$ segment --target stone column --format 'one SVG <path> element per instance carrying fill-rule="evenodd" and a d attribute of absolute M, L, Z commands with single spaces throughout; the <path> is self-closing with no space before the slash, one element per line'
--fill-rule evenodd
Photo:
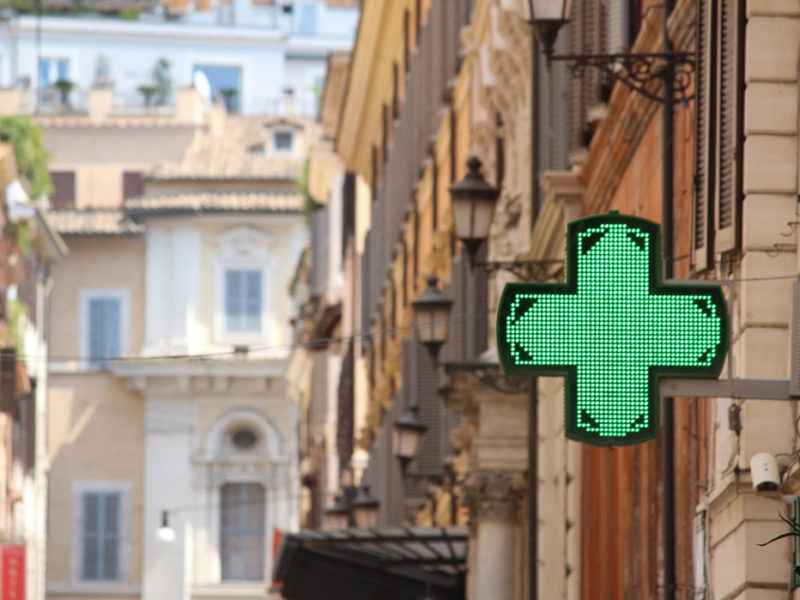
<path fill-rule="evenodd" d="M 472 525 L 477 535 L 473 537 L 476 547 L 471 566 L 477 570 L 472 588 L 477 595 L 469 600 L 513 600 L 515 596 L 515 582 L 517 578 L 517 568 L 520 562 L 515 550 L 517 528 L 520 518 L 520 501 L 521 491 L 524 487 L 524 480 L 521 473 L 512 473 L 491 471 L 477 473 L 472 476 L 465 490 L 467 503 L 470 509 Z"/>

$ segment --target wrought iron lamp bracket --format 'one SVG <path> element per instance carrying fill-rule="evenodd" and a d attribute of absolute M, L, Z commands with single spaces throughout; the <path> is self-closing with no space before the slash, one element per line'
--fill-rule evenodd
<path fill-rule="evenodd" d="M 692 87 L 692 75 L 694 71 L 696 53 L 676 51 L 674 52 L 648 53 L 583 54 L 567 55 L 548 55 L 548 61 L 566 61 L 574 76 L 580 77 L 587 67 L 598 68 L 612 79 L 619 81 L 632 90 L 662 104 L 684 104 L 694 97 L 689 91 Z M 650 91 L 647 85 L 655 79 L 671 80 L 672 95 L 666 98 L 659 90 Z"/>
<path fill-rule="evenodd" d="M 539 282 L 558 280 L 561 276 L 564 266 L 564 261 L 559 259 L 554 260 L 507 261 L 475 262 L 473 266 L 484 268 L 490 275 L 498 271 L 504 271 L 512 273 L 520 279 L 526 281 L 541 281 Z"/>

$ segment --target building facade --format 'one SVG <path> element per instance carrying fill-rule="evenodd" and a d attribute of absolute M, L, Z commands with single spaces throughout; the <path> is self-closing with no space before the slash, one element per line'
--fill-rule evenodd
<path fill-rule="evenodd" d="M 50 226 L 39 203 L 31 201 L 32 187 L 21 182 L 33 180 L 46 186 L 46 164 L 31 162 L 32 152 L 42 151 L 36 128 L 26 119 L 2 119 L 0 126 L 0 146 L 0 188 L 2 192 L 2 268 L 0 276 L 3 304 L 3 317 L 0 321 L 2 352 L 0 359 L 0 428 L 3 442 L 0 457 L 0 565 L 5 594 L 27 599 L 41 598 L 44 594 L 46 557 L 46 515 L 48 462 L 46 449 L 48 376 L 47 359 L 49 354 L 51 267 L 68 254 L 64 241 Z"/>
<path fill-rule="evenodd" d="M 306 239 L 302 197 L 297 189 L 306 147 L 315 138 L 315 126 L 299 117 L 250 117 L 228 114 L 220 105 L 208 112 L 194 90 L 184 90 L 175 114 L 124 119 L 110 113 L 40 118 L 56 184 L 48 219 L 64 238 L 71 254 L 53 272 L 53 327 L 48 426 L 49 481 L 47 598 L 76 598 L 99 594 L 133 598 L 266 597 L 277 533 L 298 527 L 297 409 L 286 394 L 284 375 L 291 339 L 288 320 L 294 309 L 285 291 Z"/>
<path fill-rule="evenodd" d="M 199 76 L 206 100 L 224 102 L 229 110 L 249 114 L 281 114 L 288 111 L 307 116 L 316 114 L 325 71 L 327 53 L 350 48 L 359 14 L 356 2 L 254 2 L 246 1 L 175 7 L 177 11 L 134 12 L 131 18 L 110 18 L 96 15 L 17 15 L 0 22 L 0 87 L 18 87 L 23 110 L 38 113 L 87 112 L 90 89 L 97 87 L 113 89 L 115 106 L 121 110 L 157 112 L 176 103 L 176 90 L 192 85 Z"/>
<path fill-rule="evenodd" d="M 662 81 L 655 77 L 638 92 L 623 84 L 624 72 L 584 67 L 576 78 L 568 61 L 546 60 L 531 27 L 529 3 L 519 0 L 476 0 L 472 2 L 364 2 L 334 147 L 355 180 L 352 272 L 356 320 L 354 380 L 355 447 L 365 454 L 351 465 L 380 502 L 380 525 L 444 526 L 469 522 L 466 598 L 782 598 L 795 595 L 794 556 L 787 539 L 757 546 L 790 529 L 778 514 L 797 519 L 791 503 L 797 488 L 795 402 L 789 394 L 778 400 L 692 397 L 663 400 L 662 427 L 655 441 L 627 448 L 595 448 L 565 439 L 562 378 L 539 377 L 533 382 L 501 377 L 496 363 L 494 325 L 497 301 L 505 283 L 515 280 L 560 281 L 568 221 L 613 210 L 661 223 L 665 239 L 662 272 L 666 278 L 724 280 L 731 320 L 731 351 L 722 380 L 772 379 L 787 387 L 792 375 L 796 258 L 798 15 L 795 2 L 677 2 L 575 1 L 555 43 L 555 55 L 682 52 L 691 54 L 690 78 L 673 80 L 679 102 L 659 103 Z M 487 244 L 471 264 L 465 248 L 454 236 L 450 185 L 464 178 L 470 157 L 480 158 L 482 177 L 499 191 Z M 411 302 L 424 292 L 428 275 L 436 275 L 441 290 L 453 300 L 448 341 L 434 366 L 414 339 Z M 404 477 L 392 454 L 392 424 L 414 403 L 428 430 L 418 459 Z M 779 494 L 754 490 L 751 457 L 764 451 L 777 458 Z M 424 495 L 419 480 L 432 473 Z"/>

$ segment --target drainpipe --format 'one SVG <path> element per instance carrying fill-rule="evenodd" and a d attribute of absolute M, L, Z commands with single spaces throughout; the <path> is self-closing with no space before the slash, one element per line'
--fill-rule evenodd
<path fill-rule="evenodd" d="M 663 473 L 663 516 L 664 600 L 674 600 L 676 588 L 675 541 L 675 510 L 674 421 L 674 403 L 672 397 L 666 397 L 662 399 L 663 427 L 662 431 Z M 663 252 L 663 278 L 673 277 L 673 178 L 674 170 L 673 127 L 674 109 L 672 104 L 666 102 L 662 109 L 662 220 Z M 663 37 L 664 52 L 671 52 L 673 49 L 668 30 L 668 19 L 674 7 L 674 0 L 664 0 Z M 673 88 L 671 64 L 667 63 L 663 84 L 666 99 L 672 97 Z"/>
<path fill-rule="evenodd" d="M 532 376 L 529 409 L 528 446 L 528 486 L 529 556 L 529 600 L 537 600 L 538 596 L 538 378 Z M 537 57 L 539 56 L 539 44 L 531 24 L 531 108 L 531 233 L 538 217 L 539 203 L 538 166 L 538 143 L 539 139 L 538 116 L 540 81 Z"/>

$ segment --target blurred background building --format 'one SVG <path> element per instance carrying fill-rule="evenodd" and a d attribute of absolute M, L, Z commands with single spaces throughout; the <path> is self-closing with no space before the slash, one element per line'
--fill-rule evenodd
<path fill-rule="evenodd" d="M 285 114 L 316 115 L 325 72 L 326 55 L 332 50 L 347 50 L 351 46 L 358 17 L 358 4 L 352 0 L 311 1 L 279 0 L 264 2 L 241 0 L 236 2 L 172 3 L 102 3 L 42 2 L 42 15 L 35 14 L 35 7 L 23 14 L 7 9 L 0 21 L 0 88 L 17 88 L 19 106 L 9 110 L 40 113 L 87 112 L 90 88 L 112 88 L 116 111 L 138 111 L 145 107 L 157 112 L 174 107 L 177 91 L 200 78 L 199 89 L 206 99 L 223 101 L 230 111 L 251 114 Z"/>
<path fill-rule="evenodd" d="M 285 599 L 313 598 L 323 588 L 333 597 L 596 598 L 782 598 L 796 593 L 795 558 L 786 539 L 757 546 L 790 529 L 778 513 L 796 519 L 797 435 L 790 392 L 772 402 L 729 391 L 735 398 L 678 398 L 664 403 L 659 439 L 635 447 L 607 449 L 580 445 L 564 439 L 562 379 L 515 380 L 501 375 L 494 347 L 495 304 L 506 281 L 561 281 L 567 222 L 614 209 L 663 224 L 664 277 L 731 280 L 732 348 L 728 376 L 734 380 L 771 378 L 785 391 L 795 378 L 792 280 L 797 279 L 797 79 L 800 8 L 795 2 L 586 0 L 549 4 L 568 12 L 553 47 L 536 39 L 530 21 L 540 3 L 535 0 L 410 1 L 365 3 L 340 105 L 321 120 L 338 124 L 326 134 L 341 163 L 319 152 L 320 165 L 334 164 L 334 188 L 320 187 L 308 260 L 297 273 L 304 307 L 295 325 L 308 346 L 295 352 L 308 442 L 301 444 L 308 526 L 332 530 L 288 536 L 277 568 Z M 426 329 L 413 324 L 433 298 L 450 311 L 436 363 L 419 339 Z M 755 491 L 749 461 L 761 451 L 777 457 L 779 492 Z M 356 523 L 367 496 L 378 509 L 372 534 L 336 530 Z M 422 438 L 410 454 L 394 441 L 412 429 Z M 353 454 L 337 441 L 351 419 L 354 432 Z M 636 75 L 630 54 L 658 56 Z M 339 75 L 328 80 L 325 101 L 335 101 Z M 488 214 L 471 202 L 488 196 L 494 201 Z"/>

